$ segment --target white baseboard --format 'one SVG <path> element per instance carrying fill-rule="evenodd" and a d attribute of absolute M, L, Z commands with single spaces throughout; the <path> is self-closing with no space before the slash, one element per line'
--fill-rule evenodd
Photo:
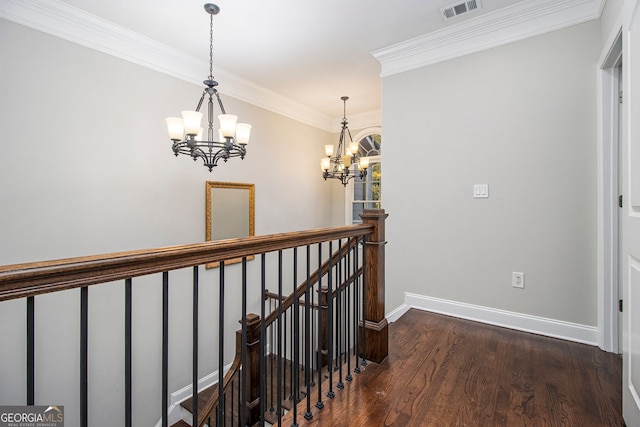
<path fill-rule="evenodd" d="M 590 326 L 552 319 L 459 302 L 409 293 L 405 293 L 405 303 L 390 313 L 387 317 L 389 322 L 392 315 L 395 321 L 410 308 L 414 308 L 503 327 L 596 346 L 598 345 L 598 331 L 597 327 Z"/>
<path fill-rule="evenodd" d="M 182 419 L 191 424 L 191 419 L 185 419 L 185 417 L 189 418 L 190 414 L 180 406 L 180 403 L 192 397 L 193 384 L 190 384 L 171 394 L 170 399 L 170 405 L 168 409 L 168 424 L 171 425 Z M 219 376 L 217 370 L 198 380 L 198 390 L 199 392 L 217 383 Z M 225 376 L 232 364 L 228 364 L 223 368 Z M 156 423 L 155 427 L 162 427 L 162 418 Z"/>
<path fill-rule="evenodd" d="M 385 316 L 387 320 L 388 324 L 396 321 L 410 309 L 413 307 L 406 305 L 408 304 L 403 304 Z"/>

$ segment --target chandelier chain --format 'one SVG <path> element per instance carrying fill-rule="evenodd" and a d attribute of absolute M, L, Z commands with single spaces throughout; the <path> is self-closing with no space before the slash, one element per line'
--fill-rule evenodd
<path fill-rule="evenodd" d="M 213 80 L 213 28 L 213 14 L 211 14 L 210 17 L 210 56 L 209 67 L 210 71 L 209 76 L 209 80 Z"/>

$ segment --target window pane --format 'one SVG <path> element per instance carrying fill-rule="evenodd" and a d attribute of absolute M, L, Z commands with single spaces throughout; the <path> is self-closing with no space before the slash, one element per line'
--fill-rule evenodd
<path fill-rule="evenodd" d="M 353 213 L 352 222 L 356 224 L 363 223 L 359 215 L 365 209 L 380 209 L 382 206 L 381 202 L 353 202 Z"/>
<path fill-rule="evenodd" d="M 381 161 L 381 135 L 375 134 L 366 136 L 359 141 L 359 156 L 364 157 L 369 157 L 369 166 L 366 177 L 362 180 L 357 174 L 354 178 L 353 183 L 352 222 L 361 224 L 360 214 L 365 209 L 378 209 L 382 207 L 381 181 L 382 176 Z"/>

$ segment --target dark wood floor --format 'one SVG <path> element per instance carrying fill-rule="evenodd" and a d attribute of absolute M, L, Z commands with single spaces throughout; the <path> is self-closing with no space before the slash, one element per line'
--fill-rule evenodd
<path fill-rule="evenodd" d="M 411 310 L 390 326 L 390 355 L 380 364 L 371 364 L 331 400 L 325 399 L 325 409 L 314 411 L 314 418 L 307 422 L 300 416 L 300 426 L 507 426 L 624 426 L 621 415 L 621 361 L 619 356 L 603 352 L 596 347 L 496 327 L 416 310 Z"/>

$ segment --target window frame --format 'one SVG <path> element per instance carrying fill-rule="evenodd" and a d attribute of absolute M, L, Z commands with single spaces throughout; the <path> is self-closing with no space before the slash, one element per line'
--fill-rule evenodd
<path fill-rule="evenodd" d="M 353 214 L 354 192 L 354 185 L 355 179 L 351 179 L 346 187 L 345 196 L 345 224 L 349 225 L 353 224 Z M 382 129 L 379 127 L 371 127 L 359 131 L 352 140 L 359 143 L 364 138 L 368 136 L 377 134 L 382 136 Z M 371 163 L 379 162 L 382 170 L 382 154 L 377 156 L 368 156 Z M 378 201 L 382 204 L 382 198 Z"/>

